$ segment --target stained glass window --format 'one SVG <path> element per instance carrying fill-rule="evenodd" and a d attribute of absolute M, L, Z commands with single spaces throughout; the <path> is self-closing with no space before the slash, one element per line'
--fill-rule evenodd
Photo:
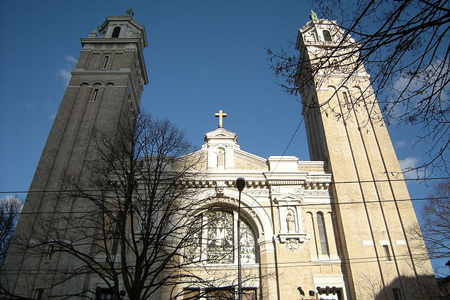
<path fill-rule="evenodd" d="M 186 256 L 189 261 L 194 262 L 200 262 L 201 260 L 201 254 L 202 232 L 201 227 L 202 229 L 202 220 L 201 216 L 197 218 L 196 218 L 194 223 L 188 234 L 190 235 L 190 239 L 187 241 L 186 248 Z"/>
<path fill-rule="evenodd" d="M 255 240 L 253 232 L 249 226 L 246 222 L 241 220 L 240 227 L 240 231 L 241 259 L 241 263 L 246 264 L 254 263 L 256 262 L 255 255 Z"/>
<path fill-rule="evenodd" d="M 220 211 L 212 211 L 207 214 L 207 250 L 206 248 L 207 256 L 207 261 L 210 263 L 233 263 L 234 249 L 234 230 L 233 217 L 232 213 Z"/>
<path fill-rule="evenodd" d="M 193 235 L 191 242 L 188 246 L 186 254 L 188 259 L 193 262 L 199 262 L 203 261 L 208 263 L 219 264 L 230 264 L 237 263 L 237 212 L 214 210 L 206 213 L 200 216 L 196 226 L 202 230 L 197 230 Z M 240 228 L 241 262 L 244 264 L 250 264 L 256 262 L 255 236 L 250 226 L 246 222 L 241 219 Z"/>

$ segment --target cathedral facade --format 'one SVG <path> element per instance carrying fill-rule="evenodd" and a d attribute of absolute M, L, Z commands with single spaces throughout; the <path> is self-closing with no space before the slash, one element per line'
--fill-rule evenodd
<path fill-rule="evenodd" d="M 184 249 L 185 257 L 196 264 L 189 268 L 191 274 L 206 274 L 215 278 L 206 286 L 193 281 L 164 286 L 148 299 L 170 299 L 177 295 L 185 299 L 393 299 L 412 299 L 421 285 L 434 286 L 431 264 L 416 251 L 424 242 L 411 239 L 407 229 L 418 223 L 389 135 L 380 116 L 379 108 L 371 87 L 369 77 L 361 65 L 348 80 L 342 81 L 348 71 L 345 67 L 333 69 L 330 73 L 312 72 L 311 62 L 327 57 L 331 49 L 345 53 L 346 45 L 354 42 L 332 21 L 313 18 L 299 32 L 297 44 L 301 59 L 299 79 L 311 161 L 301 161 L 295 156 L 271 156 L 266 159 L 240 149 L 236 134 L 225 129 L 223 118 L 226 114 L 220 110 L 218 128 L 205 134 L 205 142 L 201 149 L 190 156 L 198 158 L 196 177 L 186 184 L 197 189 L 195 196 L 199 202 L 192 214 L 201 224 L 193 242 Z M 76 270 L 79 262 L 60 258 L 50 242 L 47 254 L 39 256 L 27 252 L 35 243 L 34 230 L 44 226 L 33 217 L 36 212 L 56 209 L 63 186 L 59 178 L 69 170 L 74 177 L 83 178 L 89 166 L 95 159 L 94 128 L 103 127 L 114 136 L 125 120 L 137 116 L 143 86 L 148 82 L 142 50 L 147 45 L 145 28 L 129 16 L 107 18 L 98 31 L 81 40 L 83 48 L 40 160 L 17 230 L 17 234 L 2 271 L 2 292 L 33 299 L 54 299 L 69 295 L 76 298 L 117 299 L 109 290 L 105 279 L 84 272 L 57 286 L 52 286 L 53 270 Z M 69 211 L 76 211 L 77 207 L 90 208 L 89 203 L 77 201 Z M 239 191 L 236 178 L 245 178 L 245 186 Z M 124 282 L 114 282 L 119 290 L 123 290 Z M 349 65 L 357 61 L 356 57 L 348 57 Z M 51 198 L 44 191 L 57 191 Z M 20 248 L 19 238 L 28 248 Z M 89 252 L 92 245 L 83 245 Z M 121 297 L 129 300 L 125 292 Z M 171 166 L 174 171 L 179 164 Z"/>

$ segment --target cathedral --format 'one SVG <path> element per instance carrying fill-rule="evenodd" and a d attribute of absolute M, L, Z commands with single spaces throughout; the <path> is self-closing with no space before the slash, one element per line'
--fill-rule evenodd
<path fill-rule="evenodd" d="M 245 151 L 238 144 L 238 134 L 226 129 L 226 111 L 211 112 L 211 117 L 217 117 L 219 127 L 205 134 L 202 149 L 184 156 L 194 160 L 195 175 L 182 183 L 196 190 L 186 201 L 197 201 L 183 218 L 196 220 L 188 224 L 199 227 L 180 251 L 186 255 L 175 260 L 184 268 L 147 295 L 145 299 L 244 299 L 248 300 L 327 299 L 339 300 L 362 299 L 424 299 L 422 286 L 435 291 L 434 277 L 430 261 L 419 252 L 423 242 L 411 238 L 408 229 L 418 223 L 387 129 L 384 124 L 364 66 L 358 66 L 356 71 L 344 67 L 325 72 L 312 72 L 311 62 L 326 58 L 331 48 L 344 52 L 353 41 L 334 21 L 319 19 L 313 15 L 308 23 L 299 30 L 297 44 L 301 59 L 298 76 L 311 161 L 300 161 L 296 156 L 272 156 L 264 158 Z M 101 127 L 114 137 L 128 120 L 138 116 L 143 86 L 148 83 L 143 51 L 147 44 L 145 28 L 130 13 L 125 16 L 109 17 L 85 38 L 81 39 L 82 49 L 39 162 L 14 239 L 2 270 L 0 294 L 16 299 L 107 299 L 144 299 L 130 294 L 125 281 L 99 273 L 91 274 L 81 267 L 89 258 L 73 254 L 77 246 L 94 256 L 106 258 L 98 268 L 106 268 L 109 257 L 96 250 L 97 241 L 83 242 L 75 247 L 75 237 L 85 234 L 74 227 L 67 229 L 77 211 L 92 211 L 96 208 L 82 198 L 65 207 L 65 219 L 53 217 L 66 188 L 60 177 L 69 172 L 75 178 L 86 178 L 99 150 L 93 147 L 94 129 Z M 102 237 L 106 240 L 125 239 L 133 233 L 121 235 L 114 232 Z M 42 237 L 54 239 L 45 244 L 42 252 L 33 252 Z M 112 256 L 121 256 L 113 263 L 122 262 L 132 253 L 120 253 L 115 249 Z M 57 272 L 71 277 L 54 284 Z M 167 168 L 174 171 L 180 168 L 180 161 L 174 161 Z M 46 212 L 48 224 L 38 218 L 39 212 Z M 58 231 L 59 240 L 55 240 L 56 232 L 42 233 L 50 227 Z M 357 57 L 348 57 L 348 66 L 357 61 Z M 177 280 L 188 273 L 191 279 L 186 281 Z M 208 285 L 199 279 L 209 275 Z M 113 190 L 109 185 L 102 193 Z M 169 269 L 174 263 L 168 263 L 164 268 Z"/>

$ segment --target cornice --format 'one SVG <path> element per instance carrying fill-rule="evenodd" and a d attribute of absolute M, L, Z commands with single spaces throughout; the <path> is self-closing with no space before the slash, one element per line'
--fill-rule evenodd
<path fill-rule="evenodd" d="M 129 75 L 131 74 L 131 70 L 128 69 L 124 70 L 119 70 L 115 71 L 109 70 L 89 70 L 79 69 L 75 69 L 70 73 L 73 75 L 103 75 L 101 76 L 108 75 Z"/>
<path fill-rule="evenodd" d="M 142 40 L 139 38 L 81 38 L 80 41 L 84 47 L 85 44 L 124 44 L 135 43 L 140 45 L 141 44 L 140 40 Z"/>

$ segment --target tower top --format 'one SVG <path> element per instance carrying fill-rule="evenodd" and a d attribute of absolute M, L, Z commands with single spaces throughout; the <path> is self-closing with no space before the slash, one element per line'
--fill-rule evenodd
<path fill-rule="evenodd" d="M 145 27 L 132 18 L 133 13 L 132 10 L 128 10 L 126 16 L 114 16 L 106 17 L 106 19 L 98 28 L 98 36 L 95 30 L 90 33 L 87 38 L 80 39 L 84 50 L 91 51 L 95 49 L 101 51 L 105 51 L 105 49 L 123 49 L 126 51 L 136 51 L 137 55 L 137 63 L 136 65 L 139 70 L 138 77 L 142 77 L 142 84 L 148 84 L 148 79 L 144 61 L 143 50 L 147 45 L 147 41 Z M 103 58 L 105 67 L 107 66 L 108 58 Z"/>
<path fill-rule="evenodd" d="M 336 46 L 343 47 L 348 44 L 355 45 L 355 40 L 348 35 L 345 35 L 344 30 L 339 26 L 335 20 L 322 19 L 318 19 L 316 14 L 311 10 L 310 19 L 304 27 L 299 29 L 299 33 L 297 38 L 296 49 L 300 50 L 302 45 L 309 46 L 315 46 L 319 47 L 324 46 L 328 47 L 332 46 Z"/>
<path fill-rule="evenodd" d="M 127 16 L 119 16 L 107 17 L 103 24 L 98 27 L 99 34 L 98 38 L 131 39 L 138 39 L 142 45 L 142 47 L 146 47 L 147 43 L 145 27 L 132 18 L 134 14 L 131 9 L 127 11 Z"/>

